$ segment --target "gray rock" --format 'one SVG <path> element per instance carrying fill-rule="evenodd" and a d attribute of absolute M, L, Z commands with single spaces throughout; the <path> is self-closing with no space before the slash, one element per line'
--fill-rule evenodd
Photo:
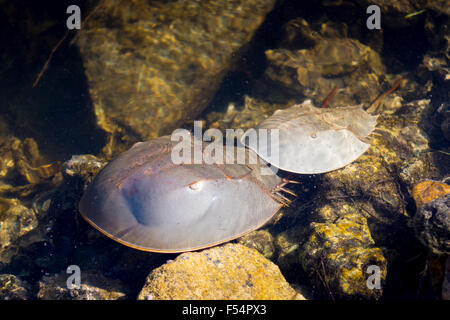
<path fill-rule="evenodd" d="M 450 254 L 450 194 L 445 197 L 438 198 L 420 207 L 414 217 L 414 226 L 416 235 L 421 242 L 435 253 L 438 254 Z"/>

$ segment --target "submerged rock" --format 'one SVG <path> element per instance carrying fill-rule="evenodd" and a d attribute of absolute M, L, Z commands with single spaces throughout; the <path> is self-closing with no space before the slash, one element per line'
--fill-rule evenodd
<path fill-rule="evenodd" d="M 252 1 L 180 0 L 165 2 L 131 1 L 116 0 L 104 1 L 98 9 L 102 14 L 93 14 L 77 42 L 82 55 L 98 125 L 109 134 L 125 137 L 125 142 L 145 140 L 166 134 L 188 119 L 192 119 L 202 111 L 213 97 L 223 77 L 230 68 L 274 4 L 274 0 Z"/>
<path fill-rule="evenodd" d="M 29 292 L 31 288 L 28 283 L 13 275 L 9 274 L 0 274 L 0 300 L 27 300 L 30 296 Z"/>
<path fill-rule="evenodd" d="M 81 270 L 81 286 L 79 289 L 75 288 L 69 289 L 66 284 L 69 275 L 64 272 L 51 276 L 44 276 L 39 282 L 39 290 L 37 294 L 37 299 L 48 300 L 117 300 L 126 299 L 128 294 L 128 289 L 121 281 L 107 278 L 101 274 L 95 271 L 85 271 Z"/>
<path fill-rule="evenodd" d="M 299 254 L 301 247 L 302 243 L 304 242 L 307 235 L 308 228 L 302 225 L 297 225 L 291 228 L 276 235 L 275 242 L 278 253 L 276 263 L 279 267 L 282 272 L 287 276 L 293 279 L 297 277 L 302 269 L 301 262 L 299 258 Z"/>
<path fill-rule="evenodd" d="M 260 253 L 267 259 L 272 259 L 275 254 L 275 248 L 273 236 L 266 230 L 258 230 L 250 233 L 238 239 L 238 243 L 239 243 L 250 248 L 256 249 Z"/>
<path fill-rule="evenodd" d="M 333 105 L 355 105 L 359 103 L 370 103 L 378 96 L 381 90 L 381 78 L 385 76 L 386 71 L 378 52 L 354 39 L 346 38 L 346 34 L 337 35 L 329 30 L 337 27 L 333 24 L 324 24 L 320 31 L 313 30 L 305 20 L 301 19 L 301 26 L 294 30 L 301 34 L 297 41 L 301 44 L 305 42 L 312 43 L 310 47 L 298 49 L 289 48 L 268 49 L 265 54 L 268 61 L 268 66 L 265 71 L 267 78 L 280 87 L 290 96 L 301 95 L 314 100 L 319 107 L 324 98 L 335 88 L 339 89 L 333 99 Z M 295 40 L 295 36 L 290 36 Z"/>
<path fill-rule="evenodd" d="M 406 103 L 392 112 L 384 112 L 379 115 L 377 128 L 370 139 L 371 147 L 358 160 L 342 169 L 325 174 L 320 189 L 324 191 L 321 198 L 322 203 L 315 212 L 311 220 L 329 223 L 341 217 L 332 212 L 328 216 L 319 208 L 328 206 L 337 207 L 346 204 L 351 207 L 358 208 L 358 214 L 366 219 L 375 247 L 383 248 L 383 252 L 378 251 L 377 255 L 382 259 L 386 259 L 386 266 L 393 269 L 388 270 L 388 274 L 399 274 L 391 279 L 391 286 L 401 286 L 406 280 L 401 278 L 411 276 L 397 268 L 405 268 L 409 266 L 404 262 L 414 256 L 420 255 L 423 249 L 418 242 L 410 223 L 414 215 L 412 209 L 412 195 L 414 186 L 423 179 L 440 179 L 445 171 L 445 159 L 437 152 L 431 152 L 429 146 L 429 136 L 422 128 L 433 111 L 433 107 L 429 100 L 419 100 Z"/>
<path fill-rule="evenodd" d="M 379 115 L 377 128 L 370 138 L 371 145 L 367 152 L 354 162 L 341 169 L 326 173 L 319 177 L 320 181 L 317 192 L 308 202 L 293 202 L 298 218 L 292 218 L 298 223 L 286 231 L 276 235 L 276 245 L 279 252 L 277 262 L 285 274 L 293 278 L 299 273 L 299 267 L 305 271 L 320 296 L 331 298 L 360 299 L 378 299 L 385 291 L 387 273 L 397 274 L 397 269 L 389 269 L 406 267 L 404 261 L 418 255 L 423 249 L 415 237 L 414 232 L 409 223 L 415 214 L 410 210 L 414 185 L 425 178 L 441 178 L 445 168 L 445 159 L 437 152 L 430 152 L 428 136 L 422 128 L 433 108 L 428 100 L 419 100 L 404 104 L 394 110 L 390 109 Z M 381 274 L 381 289 L 369 289 L 365 282 L 371 274 L 365 273 L 370 265 L 379 266 Z M 391 279 L 391 286 L 406 280 Z M 406 277 L 405 273 L 400 273 L 400 277 Z"/>
<path fill-rule="evenodd" d="M 333 211 L 338 218 L 332 223 L 312 223 L 310 236 L 300 251 L 301 260 L 304 270 L 310 274 L 316 286 L 322 287 L 332 298 L 361 299 L 380 299 L 387 271 L 387 264 L 380 248 L 376 248 L 368 227 L 366 219 L 353 208 L 345 205 L 340 208 L 326 208 Z M 367 284 L 368 276 L 367 271 L 370 266 L 376 266 L 380 272 L 380 288 L 370 288 Z"/>
<path fill-rule="evenodd" d="M 152 271 L 147 278 L 146 282 L 139 295 L 138 299 L 246 299 L 303 299 L 302 295 L 296 292 L 286 281 L 275 264 L 266 259 L 255 250 L 239 244 L 228 244 L 199 252 L 184 253 L 175 259 Z"/>
<path fill-rule="evenodd" d="M 371 147 L 356 161 L 340 170 L 333 171 L 325 175 L 325 188 L 329 191 L 327 196 L 340 197 L 349 197 L 370 199 L 369 204 L 380 214 L 394 218 L 402 215 L 407 217 L 405 193 L 411 194 L 415 184 L 423 179 L 430 178 L 439 179 L 441 174 L 440 167 L 444 165 L 446 161 L 438 162 L 443 158 L 437 153 L 429 152 L 429 138 L 419 124 L 433 110 L 429 100 L 419 100 L 403 105 L 393 113 L 382 113 L 379 117 L 376 131 L 372 135 L 370 141 Z M 370 214 L 381 217 L 370 209 Z"/>
<path fill-rule="evenodd" d="M 37 228 L 38 224 L 38 220 L 34 211 L 26 207 L 17 199 L 0 199 L 0 263 L 4 263 L 6 264 L 10 262 L 12 257 L 17 253 L 20 247 L 30 244 L 26 240 L 24 245 L 23 242 L 23 237 L 33 230 Z"/>
<path fill-rule="evenodd" d="M 85 185 L 92 183 L 93 179 L 97 174 L 106 164 L 106 162 L 92 155 L 73 155 L 70 160 L 66 161 L 63 165 L 64 173 L 71 177 L 76 176 L 80 177 L 83 181 Z"/>
<path fill-rule="evenodd" d="M 59 162 L 49 164 L 45 164 L 45 159 L 41 156 L 36 143 L 33 139 L 29 138 L 23 140 L 10 136 L 0 138 L 0 193 L 0 268 L 4 265 L 10 263 L 12 258 L 18 254 L 21 249 L 26 248 L 35 243 L 47 241 L 45 226 L 39 223 L 46 215 L 51 203 L 51 199 L 54 192 L 51 188 L 56 188 L 62 184 L 62 175 Z"/>
<path fill-rule="evenodd" d="M 425 180 L 415 185 L 413 189 L 412 195 L 415 201 L 418 208 L 440 197 L 450 194 L 450 185 L 436 181 L 430 180 Z"/>
<path fill-rule="evenodd" d="M 435 199 L 425 204 L 418 209 L 414 217 L 414 225 L 417 238 L 435 254 L 450 254 L 450 193 L 445 196 Z"/>
<path fill-rule="evenodd" d="M 59 162 L 50 163 L 46 163 L 45 159 L 41 156 L 36 142 L 31 138 L 25 138 L 23 141 L 13 136 L 8 136 L 4 137 L 0 137 L 0 170 L 0 195 L 19 197 L 27 197 L 43 189 L 46 189 L 59 186 L 62 181 Z"/>

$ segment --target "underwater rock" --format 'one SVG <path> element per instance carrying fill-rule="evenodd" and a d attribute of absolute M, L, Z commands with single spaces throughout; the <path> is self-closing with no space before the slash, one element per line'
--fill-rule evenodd
<path fill-rule="evenodd" d="M 81 287 L 78 289 L 74 288 L 68 289 L 66 281 L 70 275 L 64 272 L 51 276 L 44 276 L 39 282 L 39 290 L 37 294 L 37 298 L 43 300 L 120 300 L 128 298 L 128 290 L 124 284 L 121 281 L 113 279 L 109 279 L 96 271 L 85 271 L 81 270 Z"/>
<path fill-rule="evenodd" d="M 51 238 L 51 234 L 53 230 L 54 220 L 49 213 L 54 201 L 55 190 L 39 192 L 31 199 L 24 200 L 15 198 L 0 198 L 0 272 L 19 274 L 22 276 L 29 276 L 35 272 L 40 273 L 44 267 L 46 269 L 51 262 L 57 260 L 52 257 L 51 252 L 54 243 Z M 62 261 L 65 257 L 60 257 Z"/>
<path fill-rule="evenodd" d="M 13 257 L 17 255 L 21 249 L 28 247 L 34 243 L 47 241 L 46 230 L 49 226 L 39 222 L 45 217 L 50 206 L 52 195 L 57 187 L 62 184 L 62 175 L 59 162 L 44 164 L 45 160 L 40 154 L 36 143 L 31 137 L 23 140 L 10 136 L 0 138 L 0 179 L 0 265 L 9 263 Z"/>
<path fill-rule="evenodd" d="M 225 2 L 214 0 L 180 0 L 167 2 L 129 1 L 114 0 L 102 2 L 97 13 L 92 16 L 77 41 L 84 63 L 98 125 L 108 133 L 124 137 L 125 141 L 132 142 L 154 138 L 168 133 L 188 119 L 192 119 L 202 111 L 213 97 L 222 79 L 239 55 L 274 4 L 275 0 Z"/>
<path fill-rule="evenodd" d="M 375 247 L 365 218 L 353 208 L 343 204 L 343 207 L 331 209 L 338 218 L 332 223 L 312 223 L 310 235 L 300 251 L 300 257 L 304 270 L 310 274 L 316 286 L 321 287 L 328 293 L 329 298 L 360 299 L 377 299 L 381 297 L 387 270 L 387 264 L 380 248 Z M 369 276 L 367 272 L 369 265 L 379 267 L 380 273 L 380 288 L 369 288 L 367 281 Z"/>
<path fill-rule="evenodd" d="M 94 178 L 97 174 L 106 164 L 106 162 L 92 155 L 73 155 L 70 160 L 63 163 L 63 167 L 64 173 L 70 176 L 77 176 L 82 178 L 86 186 L 92 182 Z"/>
<path fill-rule="evenodd" d="M 343 22 L 327 21 L 319 20 L 309 22 L 305 19 L 301 17 L 297 17 L 288 21 L 283 27 L 282 36 L 279 45 L 280 48 L 296 49 L 303 48 L 310 48 L 325 38 L 347 38 L 349 29 L 348 25 Z"/>
<path fill-rule="evenodd" d="M 443 197 L 437 198 L 421 206 L 417 211 L 414 217 L 414 225 L 417 238 L 435 254 L 450 254 L 450 194 L 447 193 L 447 195 Z"/>
<path fill-rule="evenodd" d="M 250 248 L 256 249 L 260 253 L 267 259 L 272 259 L 275 253 L 275 249 L 274 240 L 272 234 L 266 230 L 258 230 L 250 233 L 238 239 L 238 243 Z"/>
<path fill-rule="evenodd" d="M 331 224 L 351 212 L 352 223 L 356 225 L 362 223 L 372 240 L 354 247 L 347 255 L 343 255 L 335 261 L 349 260 L 354 266 L 363 265 L 363 260 L 355 260 L 358 253 L 362 259 L 382 261 L 385 273 L 388 264 L 417 255 L 416 249 L 421 247 L 408 223 L 408 219 L 415 214 L 407 208 L 414 185 L 425 178 L 441 179 L 446 162 L 440 162 L 443 158 L 440 153 L 430 150 L 428 134 L 422 128 L 422 124 L 426 126 L 434 109 L 430 100 L 424 99 L 394 105 L 386 103 L 379 117 L 377 128 L 368 141 L 372 146 L 359 159 L 343 168 L 316 177 L 321 181 L 317 194 L 307 204 L 298 200 L 292 204 L 297 217 L 304 217 L 308 222 Z M 292 279 L 304 279 L 299 270 L 301 266 L 299 256 L 303 253 L 309 225 L 297 220 L 296 225 L 281 233 L 274 233 L 277 256 L 273 258 L 285 275 Z M 381 294 L 370 291 L 365 286 L 361 286 L 352 293 L 357 297 L 379 298 Z M 247 113 L 256 112 L 247 107 L 240 111 L 232 110 L 226 113 L 233 123 L 242 113 L 242 120 Z M 348 298 L 352 295 L 344 292 L 337 281 L 330 289 Z M 321 270 L 320 259 L 313 259 L 307 270 Z M 342 273 L 343 280 L 350 273 L 340 271 L 338 263 L 329 266 L 324 262 L 325 267 Z M 333 230 L 335 237 L 348 237 L 340 228 Z M 358 276 L 369 277 L 362 268 Z M 253 103 L 257 100 L 246 97 L 246 106 L 249 100 Z M 255 109 L 264 105 L 264 103 L 256 103 Z M 319 279 L 322 290 L 327 290 Z M 261 111 L 258 116 L 265 115 Z"/>
<path fill-rule="evenodd" d="M 398 282 L 408 281 L 399 279 L 408 275 L 397 268 L 407 267 L 403 261 L 422 253 L 422 247 L 414 234 L 411 224 L 414 214 L 412 200 L 413 188 L 420 181 L 427 179 L 441 179 L 446 169 L 446 160 L 439 152 L 430 151 L 428 134 L 422 129 L 435 109 L 429 100 L 424 99 L 404 103 L 398 108 L 381 113 L 377 120 L 377 128 L 370 138 L 371 147 L 359 159 L 343 168 L 323 175 L 320 187 L 320 196 L 316 201 L 316 207 L 310 216 L 310 221 L 330 224 L 342 217 L 338 210 L 326 210 L 327 207 L 338 208 L 346 205 L 355 210 L 357 214 L 367 220 L 371 237 L 375 242 L 374 247 L 383 248 L 383 253 L 377 249 L 370 248 L 373 256 L 385 259 L 385 264 L 391 268 L 389 274 L 398 274 Z M 343 230 L 332 228 L 338 234 Z M 324 267 L 333 269 L 333 264 L 329 267 L 326 263 Z"/>
<path fill-rule="evenodd" d="M 17 143 L 14 138 L 10 138 L 7 140 L 4 138 L 0 138 L 0 145 L 2 157 L 0 159 L 0 177 L 2 180 L 6 177 L 12 175 L 11 171 L 12 171 L 15 166 L 12 147 L 13 144 Z"/>
<path fill-rule="evenodd" d="M 239 244 L 228 244 L 197 252 L 184 253 L 175 259 L 152 271 L 147 278 L 146 283 L 139 295 L 138 299 L 146 300 L 175 299 L 256 299 L 303 299 L 302 295 L 296 292 L 286 281 L 275 264 L 266 259 L 255 250 Z"/>
<path fill-rule="evenodd" d="M 276 258 L 276 263 L 279 267 L 283 274 L 293 279 L 297 278 L 300 274 L 299 270 L 303 269 L 299 257 L 300 251 L 302 243 L 303 243 L 308 235 L 308 229 L 306 226 L 299 224 L 284 231 L 276 235 L 275 244 L 278 255 Z"/>
<path fill-rule="evenodd" d="M 30 287 L 28 283 L 22 280 L 14 275 L 10 274 L 0 274 L 0 300 L 27 300 L 29 297 Z"/>
<path fill-rule="evenodd" d="M 25 242 L 25 246 L 29 241 L 22 241 L 27 233 L 37 228 L 38 224 L 38 220 L 34 211 L 28 208 L 21 203 L 19 199 L 8 199 L 0 198 L 0 263 L 9 263 L 11 259 L 23 245 L 21 242 Z"/>
<path fill-rule="evenodd" d="M 0 157 L 0 195 L 14 196 L 20 198 L 29 196 L 43 189 L 53 188 L 59 186 L 62 182 L 62 175 L 60 171 L 60 162 L 45 164 L 45 159 L 40 155 L 37 144 L 32 138 L 25 138 L 23 141 L 15 137 L 9 136 L 5 137 L 0 137 L 0 153 L 3 157 Z"/>
<path fill-rule="evenodd" d="M 381 93 L 381 77 L 385 75 L 386 71 L 379 55 L 376 51 L 354 39 L 322 36 L 318 36 L 311 40 L 314 44 L 311 48 L 303 49 L 287 49 L 283 48 L 267 50 L 265 54 L 268 61 L 268 66 L 265 72 L 266 77 L 279 86 L 283 87 L 288 95 L 300 94 L 314 100 L 316 105 L 320 105 L 323 99 L 335 88 L 339 88 L 333 100 L 333 105 L 355 105 L 359 103 L 370 103 Z"/>

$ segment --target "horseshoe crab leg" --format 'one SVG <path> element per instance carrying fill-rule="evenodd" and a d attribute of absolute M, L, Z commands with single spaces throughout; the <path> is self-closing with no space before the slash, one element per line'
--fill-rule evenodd
<path fill-rule="evenodd" d="M 298 197 L 299 196 L 292 191 L 286 188 L 284 188 L 280 186 L 281 187 L 276 188 L 280 191 L 282 191 L 294 196 L 294 197 Z"/>

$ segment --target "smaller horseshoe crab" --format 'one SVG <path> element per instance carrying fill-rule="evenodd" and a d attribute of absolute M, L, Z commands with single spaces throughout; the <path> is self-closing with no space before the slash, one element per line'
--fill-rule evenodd
<path fill-rule="evenodd" d="M 375 129 L 376 117 L 369 114 L 360 107 L 331 108 L 322 109 L 314 107 L 308 99 L 301 104 L 277 111 L 259 125 L 260 129 L 279 130 L 279 144 L 268 148 L 263 145 L 246 142 L 247 133 L 242 136 L 241 143 L 234 147 L 235 152 L 244 152 L 246 160 L 255 157 L 258 163 L 231 163 L 224 158 L 222 164 L 212 163 L 204 160 L 197 164 L 174 164 L 170 157 L 176 144 L 168 135 L 149 141 L 136 143 L 132 148 L 120 155 L 106 166 L 95 178 L 82 197 L 79 206 L 82 216 L 93 226 L 109 237 L 127 246 L 146 251 L 168 253 L 190 251 L 212 246 L 237 238 L 262 226 L 274 216 L 287 200 L 280 192 L 291 192 L 284 186 L 292 182 L 275 175 L 263 175 L 261 170 L 269 167 L 261 158 L 281 169 L 296 173 L 319 173 L 338 169 L 353 161 L 366 151 L 369 145 L 362 140 Z"/>

